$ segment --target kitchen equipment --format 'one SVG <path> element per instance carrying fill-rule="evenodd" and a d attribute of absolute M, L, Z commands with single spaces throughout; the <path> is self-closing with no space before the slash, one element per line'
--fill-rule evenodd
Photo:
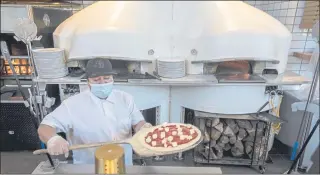
<path fill-rule="evenodd" d="M 48 48 L 44 49 L 37 49 L 32 51 L 34 56 L 35 64 L 38 74 L 39 78 L 58 78 L 65 77 L 68 73 L 68 69 L 65 62 L 65 58 L 64 51 L 63 49 L 53 48 Z"/>
<path fill-rule="evenodd" d="M 136 165 L 132 166 L 126 166 L 126 173 L 129 174 L 162 174 L 160 175 L 169 174 L 175 174 L 179 175 L 184 174 L 188 174 L 192 175 L 197 174 L 206 174 L 210 175 L 215 174 L 222 174 L 221 168 L 219 167 L 200 167 L 186 166 L 145 166 Z M 33 171 L 31 174 L 86 174 L 95 174 L 95 165 L 93 164 L 72 164 L 65 162 L 60 162 L 59 166 L 53 171 L 49 173 L 48 162 L 44 161 L 43 161 L 38 164 L 38 165 Z"/>
<path fill-rule="evenodd" d="M 174 60 L 166 59 L 168 60 L 162 59 L 158 59 L 157 62 L 157 72 L 159 76 L 167 78 L 180 78 L 185 76 L 186 75 L 185 60 Z"/>
<path fill-rule="evenodd" d="M 315 54 L 313 56 L 314 59 L 311 60 L 313 64 L 310 68 L 314 69 L 314 73 L 310 87 L 310 88 L 306 102 L 305 109 L 303 113 L 302 122 L 300 126 L 298 134 L 296 140 L 293 145 L 293 150 L 291 155 L 291 159 L 292 161 L 295 157 L 295 155 L 300 146 L 299 143 L 299 138 L 302 134 L 302 138 L 305 138 L 307 133 L 304 129 L 309 129 L 308 123 L 310 123 L 310 118 L 307 118 L 308 114 L 307 115 L 308 111 L 307 110 L 309 106 L 308 106 L 313 100 L 315 96 L 315 92 L 318 91 L 319 84 L 319 43 L 320 45 L 319 38 L 319 19 L 314 26 L 312 30 L 316 30 L 312 32 L 312 37 L 316 39 L 317 44 L 316 49 L 318 49 L 318 50 L 314 50 Z M 294 163 L 290 169 L 290 173 L 294 166 L 297 166 Z M 295 159 L 294 162 L 295 161 L 299 161 Z M 301 154 L 303 153 L 302 151 Z"/>
<path fill-rule="evenodd" d="M 300 151 L 299 152 L 297 156 L 294 160 L 292 164 L 287 173 L 287 174 L 291 174 L 292 171 L 296 165 L 304 151 L 308 145 L 309 142 L 313 135 L 317 129 L 319 125 L 320 121 L 320 119 L 318 119 L 316 123 L 313 127 L 311 131 L 306 140 L 302 146 Z"/>
<path fill-rule="evenodd" d="M 95 173 L 98 174 L 125 174 L 125 169 L 124 154 L 124 150 L 121 146 L 114 144 L 108 144 L 110 145 L 105 145 L 98 148 L 95 153 Z"/>
<path fill-rule="evenodd" d="M 15 58 L 11 60 L 16 73 L 19 79 L 24 76 L 25 77 L 26 77 L 30 76 L 31 72 L 31 68 L 27 58 Z M 13 71 L 11 69 L 9 64 L 7 60 L 2 60 L 3 62 L 4 67 L 2 69 L 1 76 L 6 77 L 12 77 L 13 75 Z"/>
<path fill-rule="evenodd" d="M 16 72 L 12 64 L 11 59 L 6 42 L 5 41 L 1 41 L 1 49 L 2 53 L 6 59 L 12 71 L 13 75 L 15 78 L 16 82 L 18 86 L 18 89 L 21 94 L 23 101 L 22 101 L 27 109 L 29 107 L 33 104 L 31 103 L 27 103 L 29 102 L 27 97 L 23 90 L 22 89 L 22 85 L 21 85 L 16 73 Z M 34 111 L 28 110 L 29 116 L 30 117 L 32 122 L 34 125 L 35 129 L 37 129 L 40 122 L 38 117 Z M 53 167 L 54 167 L 53 162 L 51 157 L 47 152 L 47 156 L 52 166 Z M 27 36 L 29 35 L 25 36 L 23 37 L 29 37 Z M 31 107 L 30 109 L 32 109 Z M 38 122 L 37 120 L 38 118 Z"/>
<path fill-rule="evenodd" d="M 7 60 L 9 64 L 18 85 L 19 90 L 22 96 L 24 105 L 28 108 L 30 106 L 29 111 L 31 115 L 31 119 L 33 122 L 35 128 L 37 129 L 42 118 L 43 118 L 44 114 L 44 109 L 40 101 L 43 101 L 41 100 L 36 100 L 35 98 L 28 100 L 26 96 L 22 90 L 22 87 L 16 73 L 15 69 L 12 64 L 10 54 L 5 41 L 1 41 L 1 49 L 2 53 Z M 28 52 L 29 61 L 32 73 L 33 78 L 35 78 L 36 72 L 34 66 L 34 60 L 32 56 L 31 49 L 32 48 L 31 43 L 35 38 L 40 39 L 36 37 L 37 33 L 37 28 L 34 22 L 28 18 L 24 18 L 22 19 L 18 19 L 18 23 L 16 25 L 14 29 L 14 34 L 15 34 L 14 38 L 18 41 L 23 41 L 26 45 Z M 31 87 L 33 91 L 34 94 L 39 91 L 39 86 L 35 86 L 35 82 L 32 82 L 32 86 Z M 47 152 L 46 154 L 51 165 L 54 169 L 54 164 L 51 157 Z M 34 107 L 35 111 L 33 111 L 32 104 Z M 35 88 L 37 88 L 37 91 L 35 91 Z M 45 144 L 41 144 L 42 146 Z"/>
<path fill-rule="evenodd" d="M 147 76 L 155 77 L 153 78 L 160 80 L 161 82 L 161 78 L 153 74 L 151 74 L 147 72 L 144 74 Z"/>
<path fill-rule="evenodd" d="M 141 143 L 139 137 L 144 136 L 149 132 L 155 128 L 156 127 L 152 127 L 150 128 L 146 128 L 142 129 L 138 132 L 131 138 L 125 140 L 119 141 L 107 142 L 97 143 L 87 144 L 77 145 L 73 145 L 69 147 L 69 150 L 83 149 L 88 148 L 97 147 L 109 144 L 130 144 L 137 155 L 141 157 L 148 157 L 160 155 L 165 155 L 177 153 L 182 151 L 186 151 L 191 149 L 198 145 L 202 140 L 202 137 L 200 137 L 196 144 L 190 146 L 182 150 L 175 151 L 171 151 L 169 147 L 168 150 L 164 151 L 157 151 L 151 150 L 147 148 Z M 33 152 L 33 154 L 40 154 L 47 153 L 47 149 L 41 149 Z M 201 133 L 200 130 L 196 129 L 198 133 Z"/>

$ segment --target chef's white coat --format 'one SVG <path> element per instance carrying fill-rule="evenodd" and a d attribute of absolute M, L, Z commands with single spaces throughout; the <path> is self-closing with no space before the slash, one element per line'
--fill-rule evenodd
<path fill-rule="evenodd" d="M 41 123 L 56 128 L 58 132 L 67 132 L 67 139 L 70 145 L 79 144 L 84 144 L 120 140 L 128 138 L 132 136 L 132 125 L 135 125 L 144 119 L 140 111 L 135 104 L 132 96 L 122 91 L 117 90 L 113 90 L 106 100 L 102 100 L 93 95 L 89 90 L 82 92 L 63 101 L 59 107 L 45 117 Z M 94 164 L 94 153 L 96 148 L 89 149 L 73 150 L 73 160 L 75 164 L 83 163 Z M 132 165 L 132 149 L 130 145 L 122 145 L 125 150 L 125 159 L 126 165 Z"/>

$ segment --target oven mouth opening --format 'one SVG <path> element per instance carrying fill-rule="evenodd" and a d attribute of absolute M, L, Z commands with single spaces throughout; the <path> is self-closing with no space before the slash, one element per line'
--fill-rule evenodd
<path fill-rule="evenodd" d="M 217 66 L 216 70 L 215 75 L 219 83 L 265 83 L 266 81 L 261 77 L 260 76 L 253 73 L 253 62 L 251 61 L 244 61 L 240 60 L 242 61 L 230 61 L 220 62 Z"/>

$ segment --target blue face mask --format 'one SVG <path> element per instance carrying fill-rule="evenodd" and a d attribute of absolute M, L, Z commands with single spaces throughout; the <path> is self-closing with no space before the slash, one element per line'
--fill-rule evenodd
<path fill-rule="evenodd" d="M 109 82 L 111 83 L 99 84 L 90 84 L 91 88 L 91 92 L 96 96 L 99 98 L 104 99 L 108 97 L 112 91 L 113 87 L 113 82 Z"/>

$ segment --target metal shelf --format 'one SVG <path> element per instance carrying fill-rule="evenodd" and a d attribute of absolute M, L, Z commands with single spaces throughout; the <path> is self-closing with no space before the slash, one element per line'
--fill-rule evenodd
<path fill-rule="evenodd" d="M 29 57 L 27 56 L 11 56 L 11 59 L 27 59 Z M 4 56 L 1 55 L 1 58 L 4 59 Z"/>
<path fill-rule="evenodd" d="M 18 75 L 18 79 L 23 80 L 31 80 L 32 79 L 30 75 Z M 2 75 L 1 74 L 0 79 L 4 79 L 9 80 L 7 79 L 11 80 L 9 79 L 13 80 L 16 78 L 12 75 L 13 76 L 9 75 L 10 76 L 6 75 Z"/>

